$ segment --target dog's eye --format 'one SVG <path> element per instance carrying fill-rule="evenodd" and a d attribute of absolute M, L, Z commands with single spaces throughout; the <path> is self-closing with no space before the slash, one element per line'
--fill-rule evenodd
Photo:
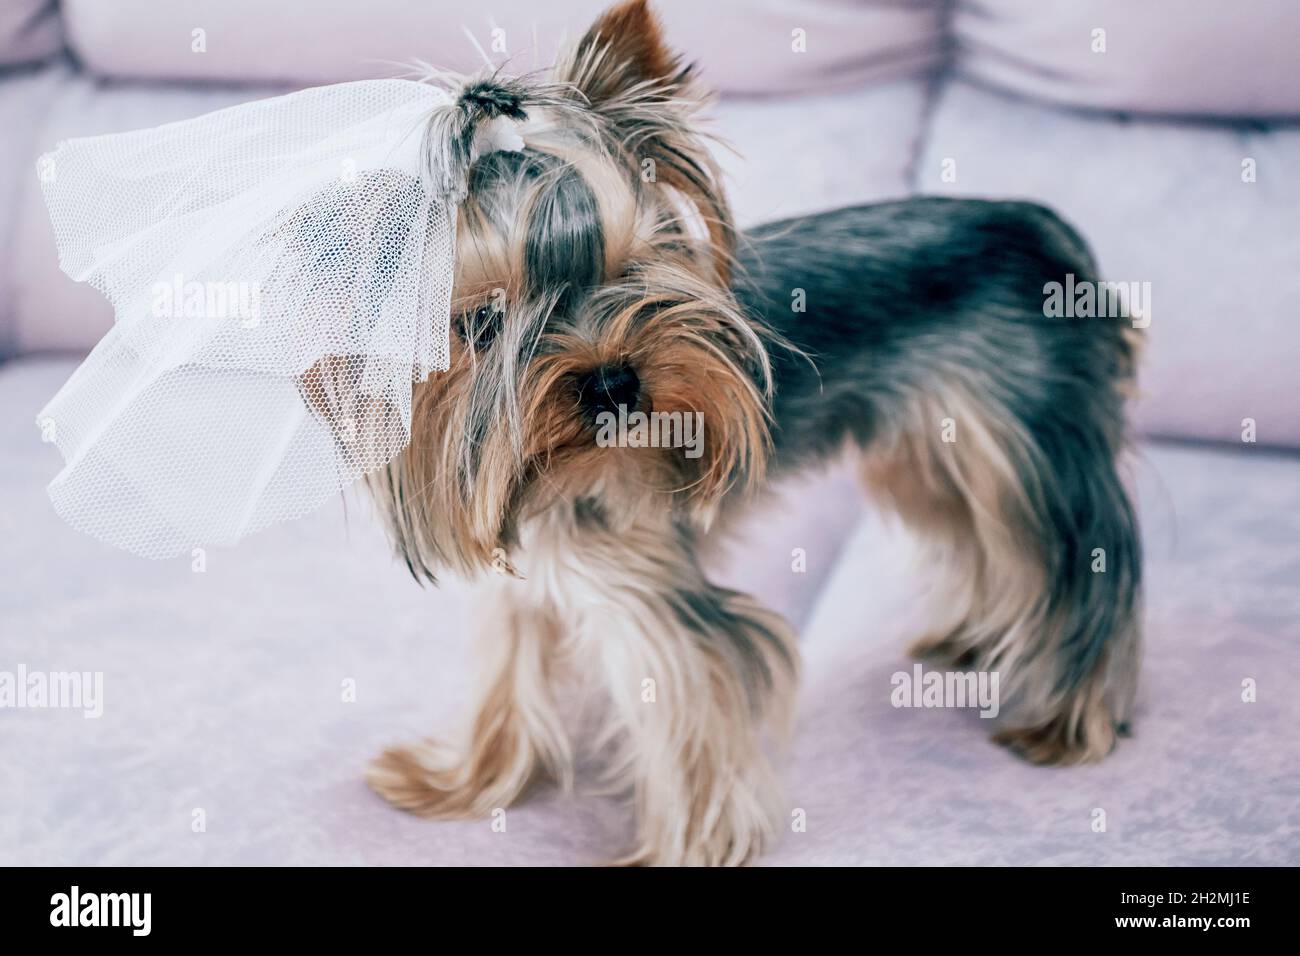
<path fill-rule="evenodd" d="M 505 313 L 493 305 L 488 304 L 479 307 L 473 313 L 462 316 L 460 323 L 460 331 L 463 338 L 477 349 L 484 349 L 491 345 L 501 328 Z"/>

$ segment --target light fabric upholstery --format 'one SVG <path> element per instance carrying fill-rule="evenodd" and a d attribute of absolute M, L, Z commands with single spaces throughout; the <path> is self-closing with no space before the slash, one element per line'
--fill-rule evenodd
<path fill-rule="evenodd" d="M 956 0 L 951 24 L 958 68 L 967 75 L 1010 91 L 1067 105 L 1139 112 L 1229 117 L 1294 117 L 1300 114 L 1300 59 L 1297 55 L 1297 38 L 1300 34 L 1300 6 L 1290 0 L 1246 0 L 1237 4 L 1220 0 L 972 0 Z"/>
<path fill-rule="evenodd" d="M 50 58 L 63 50 L 63 26 L 59 13 L 57 0 L 7 0 L 0 8 L 0 66 L 35 63 Z"/>
<path fill-rule="evenodd" d="M 361 6 L 349 0 L 140 0 L 63 0 L 71 46 L 93 73 L 117 78 L 311 84 L 390 75 L 394 65 L 420 59 L 445 69 L 472 71 L 483 66 L 479 48 L 521 72 L 549 65 L 560 41 L 576 39 L 609 3 L 604 0 L 502 0 L 482 5 L 436 0 L 370 0 Z M 700 64 L 707 83 L 726 93 L 790 93 L 844 87 L 924 73 L 940 65 L 944 49 L 942 0 L 861 3 L 838 0 L 661 0 L 655 5 L 672 46 Z M 202 52 L 196 52 L 196 30 L 201 30 Z M 795 30 L 803 31 L 804 44 L 796 44 Z"/>

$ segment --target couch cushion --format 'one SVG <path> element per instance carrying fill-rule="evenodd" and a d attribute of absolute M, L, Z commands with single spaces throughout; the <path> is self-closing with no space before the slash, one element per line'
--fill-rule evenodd
<path fill-rule="evenodd" d="M 1300 5 L 1291 0 L 1254 0 L 1246 5 L 1218 0 L 1116 0 L 957 0 L 952 21 L 959 69 L 967 75 L 1008 90 L 1071 105 L 1163 113 L 1264 117 L 1300 114 L 1300 59 L 1297 55 L 1297 38 L 1300 34 Z M 1094 52 L 1096 30 L 1104 30 L 1104 52 Z"/>
<path fill-rule="evenodd" d="M 19 272 L 16 262 L 30 238 L 17 226 L 20 215 L 37 183 L 36 157 L 44 148 L 41 136 L 43 121 L 70 75 L 65 64 L 58 64 L 32 69 L 14 71 L 0 82 L 0 129 L 5 131 L 0 138 L 0 360 L 20 350 L 22 346 L 13 317 L 16 292 L 15 285 Z"/>
<path fill-rule="evenodd" d="M 280 0 L 272 5 L 256 0 L 127 0 L 63 0 L 71 44 L 89 69 L 104 76 L 252 82 L 323 83 L 391 74 L 394 64 L 420 59 L 439 67 L 463 71 L 478 70 L 484 63 L 467 30 L 496 63 L 509 56 L 511 69 L 520 72 L 550 65 L 561 39 L 573 40 L 614 0 L 499 0 L 486 6 L 468 2 L 426 3 L 403 0 Z M 832 0 L 781 0 L 756 4 L 744 0 L 665 0 L 656 4 L 671 44 L 704 66 L 706 82 L 727 92 L 782 92 L 858 85 L 864 81 L 919 74 L 937 65 L 942 53 L 940 0 L 915 0 L 902 4 L 879 0 L 849 4 Z M 794 29 L 806 31 L 806 52 L 794 52 L 792 41 Z M 201 30 L 206 52 L 194 52 L 196 30 Z"/>
<path fill-rule="evenodd" d="M 36 62 L 47 59 L 63 49 L 63 31 L 57 0 L 6 0 L 0 7 L 0 66 Z"/>
<path fill-rule="evenodd" d="M 0 109 L 21 101 L 28 117 L 21 161 L 16 159 L 11 173 L 16 187 L 15 216 L 0 224 L 13 230 L 8 237 L 11 255 L 0 267 L 5 274 L 0 281 L 0 322 L 11 351 L 88 350 L 111 327 L 112 313 L 104 297 L 87 284 L 74 282 L 59 270 L 51 225 L 42 196 L 36 165 L 38 157 L 65 138 L 128 130 L 188 118 L 244 101 L 256 95 L 246 88 L 216 87 L 152 87 L 135 84 L 107 85 L 97 83 L 84 74 L 59 67 L 42 74 L 41 99 L 27 99 L 13 83 L 0 84 Z"/>
<path fill-rule="evenodd" d="M 1300 163 L 1300 127 L 1191 124 L 1064 111 L 952 82 L 941 92 L 918 169 L 919 189 L 936 194 L 1029 198 L 1050 204 L 1078 227 L 1097 253 L 1104 279 L 1150 283 L 1152 304 L 1137 421 L 1146 433 L 1242 442 L 1243 419 L 1255 419 L 1259 443 L 1300 445 L 1300 403 L 1296 403 L 1296 370 L 1300 368 L 1300 325 L 1294 320 L 1295 302 L 1300 300 L 1300 238 L 1295 214 L 1300 205 L 1300 181 L 1291 173 Z M 1243 160 L 1255 160 L 1256 182 L 1243 182 Z M 946 182 L 945 168 L 956 170 L 956 182 Z"/>

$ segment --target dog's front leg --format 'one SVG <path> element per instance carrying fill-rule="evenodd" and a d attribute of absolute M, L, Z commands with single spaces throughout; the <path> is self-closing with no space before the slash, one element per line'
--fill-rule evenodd
<path fill-rule="evenodd" d="M 702 574 L 688 532 L 646 524 L 613 532 L 601 529 L 580 535 L 562 578 L 555 580 L 558 601 L 573 611 L 572 632 L 578 637 L 580 653 L 603 672 L 619 738 L 611 771 L 633 791 L 636 807 L 636 843 L 620 863 L 662 865 L 735 865 L 749 862 L 776 838 L 785 816 L 781 787 L 768 752 L 788 735 L 798 663 L 795 640 L 786 622 L 745 595 L 709 584 Z"/>
<path fill-rule="evenodd" d="M 551 694 L 552 664 L 559 635 L 554 617 L 538 607 L 519 604 L 517 582 L 496 580 L 484 589 L 484 606 L 490 610 L 481 636 L 486 658 L 483 686 L 467 744 L 463 749 L 448 748 L 431 741 L 386 751 L 371 766 L 367 778 L 372 788 L 397 807 L 431 818 L 481 817 L 514 803 L 539 776 L 555 780 L 567 790 L 572 780 L 571 749 Z"/>

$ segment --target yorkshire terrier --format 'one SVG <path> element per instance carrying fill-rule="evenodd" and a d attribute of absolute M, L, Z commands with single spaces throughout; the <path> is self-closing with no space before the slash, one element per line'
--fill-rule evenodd
<path fill-rule="evenodd" d="M 788 816 L 773 760 L 789 730 L 800 658 L 791 627 L 751 597 L 709 583 L 699 555 L 704 533 L 767 477 L 823 462 L 847 449 L 859 456 L 864 484 L 944 553 L 955 593 L 947 619 L 912 650 L 961 668 L 999 672 L 1005 720 L 995 738 L 1037 764 L 1099 760 L 1128 723 L 1137 669 L 1141 562 L 1135 515 L 1117 472 L 1139 340 L 1130 322 L 1047 317 L 1044 284 L 1098 275 L 1086 243 L 1051 211 L 1029 203 L 918 199 L 849 208 L 737 233 L 697 116 L 706 100 L 691 68 L 665 49 L 654 14 L 636 0 L 607 11 L 545 79 L 488 77 L 460 83 L 453 103 L 429 120 L 425 144 L 440 171 L 461 167 L 451 369 L 415 387 L 410 447 L 370 481 L 400 553 L 416 577 L 487 572 L 486 679 L 465 748 L 419 744 L 382 754 L 368 779 L 394 805 L 428 817 L 484 816 L 517 800 L 540 778 L 571 785 L 576 751 L 555 690 L 566 673 L 605 691 L 608 732 L 600 736 L 611 777 L 635 795 L 636 839 L 622 863 L 742 864 L 771 844 Z M 680 447 L 610 447 L 596 438 L 601 422 L 637 411 L 702 415 L 704 440 L 693 456 Z M 481 152 L 474 146 L 490 124 L 511 123 L 524 148 Z M 791 308 L 801 289 L 807 310 Z"/>

